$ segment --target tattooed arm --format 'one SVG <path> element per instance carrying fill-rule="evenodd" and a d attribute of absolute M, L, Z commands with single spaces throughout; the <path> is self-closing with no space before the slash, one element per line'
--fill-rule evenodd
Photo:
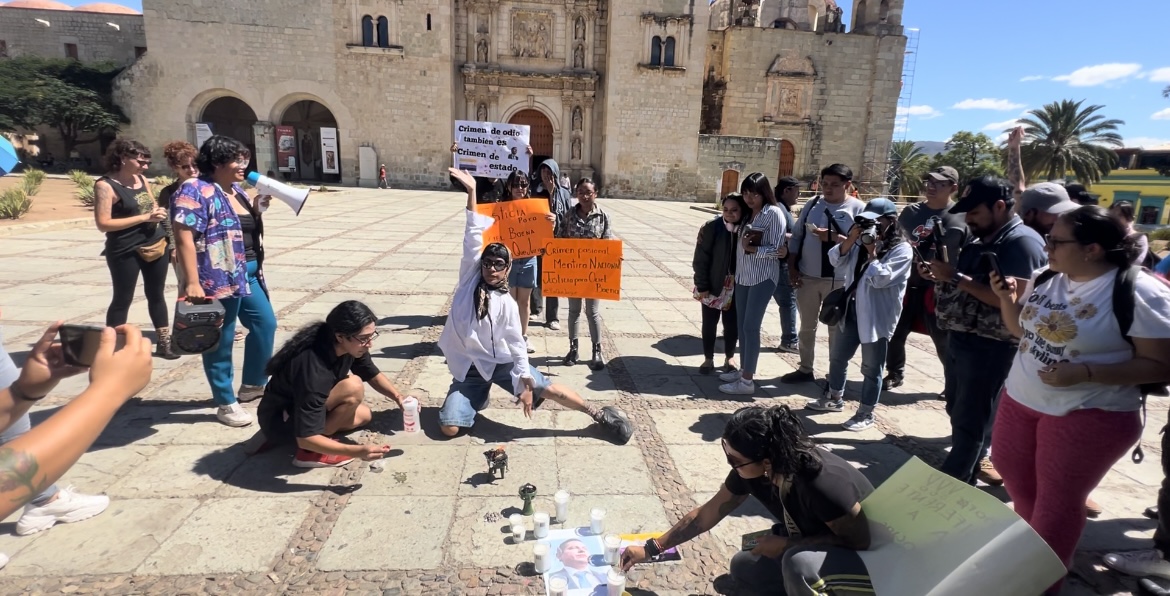
<path fill-rule="evenodd" d="M 718 493 L 705 503 L 688 513 L 669 530 L 656 539 L 663 551 L 678 546 L 710 530 L 746 500 L 748 495 L 735 495 L 723 484 Z M 648 559 L 645 547 L 630 545 L 623 553 L 621 559 L 621 567 L 625 570 Z"/>
<path fill-rule="evenodd" d="M 1026 188 L 1026 180 L 1023 172 L 1022 161 L 1021 146 L 1024 130 L 1022 126 L 1018 126 L 1009 133 L 1008 144 L 1008 151 L 1007 164 L 1009 181 L 1013 189 L 1014 196 L 1017 200 Z"/>
<path fill-rule="evenodd" d="M 8 517 L 50 484 L 58 480 L 85 453 L 121 406 L 149 382 L 152 368 L 150 340 L 144 339 L 136 327 L 124 326 L 117 329 L 126 337 L 125 347 L 115 353 L 116 335 L 113 329 L 105 329 L 90 375 L 91 382 L 88 388 L 55 414 L 20 437 L 0 447 L 0 519 Z"/>

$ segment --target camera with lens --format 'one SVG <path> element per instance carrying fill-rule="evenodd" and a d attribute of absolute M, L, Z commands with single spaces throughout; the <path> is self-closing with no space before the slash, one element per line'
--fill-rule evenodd
<path fill-rule="evenodd" d="M 937 216 L 931 216 L 924 226 L 929 232 L 919 236 L 916 248 L 920 258 L 926 262 L 934 260 L 939 249 L 943 244 L 945 229 L 941 218 Z"/>
<path fill-rule="evenodd" d="M 878 231 L 876 220 L 859 216 L 855 218 L 854 223 L 862 229 L 859 239 L 862 245 L 868 246 L 877 243 Z"/>

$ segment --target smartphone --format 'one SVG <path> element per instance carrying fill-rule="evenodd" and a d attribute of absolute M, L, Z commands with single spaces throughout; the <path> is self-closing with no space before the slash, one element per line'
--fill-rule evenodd
<path fill-rule="evenodd" d="M 998 256 L 993 252 L 985 252 L 983 256 L 990 264 L 992 270 L 999 276 L 1000 280 L 1006 281 L 1006 276 L 1005 276 L 998 260 Z"/>
<path fill-rule="evenodd" d="M 100 344 L 101 336 L 104 326 L 66 324 L 59 329 L 59 336 L 62 347 L 63 358 L 66 363 L 72 366 L 90 367 L 93 363 Z M 115 349 L 120 350 L 125 346 L 125 336 L 119 333 Z"/>

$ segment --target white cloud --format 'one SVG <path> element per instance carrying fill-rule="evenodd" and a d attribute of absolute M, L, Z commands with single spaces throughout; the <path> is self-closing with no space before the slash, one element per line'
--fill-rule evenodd
<path fill-rule="evenodd" d="M 1127 148 L 1133 148 L 1137 147 L 1144 148 L 1150 148 L 1165 145 L 1170 145 L 1170 139 L 1150 137 L 1126 137 L 1123 142 L 1123 146 Z"/>
<path fill-rule="evenodd" d="M 1152 119 L 1157 120 L 1170 120 L 1170 108 L 1166 108 L 1157 112 L 1152 115 Z"/>
<path fill-rule="evenodd" d="M 1141 70 L 1141 65 L 1134 63 L 1111 63 L 1084 67 L 1076 70 L 1069 74 L 1053 77 L 1054 81 L 1066 82 L 1073 87 L 1088 87 L 1097 86 L 1126 79 L 1138 75 Z"/>
<path fill-rule="evenodd" d="M 1159 83 L 1170 83 L 1170 67 L 1164 67 L 1153 70 L 1146 74 L 1149 81 Z"/>
<path fill-rule="evenodd" d="M 1015 103 L 1005 99 L 982 98 L 984 99 L 966 99 L 954 105 L 953 109 L 969 110 L 978 109 L 1000 111 L 1006 111 L 1017 110 L 1026 106 L 1023 104 Z"/>
<path fill-rule="evenodd" d="M 913 116 L 922 119 L 931 119 L 939 117 L 943 115 L 943 113 L 928 105 L 916 105 L 905 109 L 899 108 L 897 113 L 899 117 L 906 117 Z"/>
<path fill-rule="evenodd" d="M 909 130 L 908 123 L 909 117 L 901 114 L 895 117 L 893 133 L 896 134 L 906 134 Z"/>
<path fill-rule="evenodd" d="M 1026 76 L 1021 78 L 1018 82 L 1032 82 L 1045 80 L 1049 77 L 1041 75 L 1033 75 L 1031 76 Z"/>
<path fill-rule="evenodd" d="M 1013 118 L 1005 121 L 989 123 L 988 125 L 984 126 L 982 130 L 987 131 L 1002 131 L 1006 129 L 1011 128 L 1017 125 L 1019 118 Z"/>

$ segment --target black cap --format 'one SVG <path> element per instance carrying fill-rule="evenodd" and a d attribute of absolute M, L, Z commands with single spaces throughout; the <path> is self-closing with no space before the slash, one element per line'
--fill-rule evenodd
<path fill-rule="evenodd" d="M 801 183 L 797 178 L 790 176 L 786 176 L 781 178 L 777 181 L 776 188 L 777 195 L 778 194 L 791 187 L 800 187 Z"/>
<path fill-rule="evenodd" d="M 1084 185 L 1077 183 L 1065 185 L 1065 189 L 1071 200 L 1081 205 L 1097 205 L 1099 202 L 1097 198 L 1090 194 Z"/>
<path fill-rule="evenodd" d="M 1011 200 L 1013 195 L 1012 189 L 1005 180 L 992 176 L 984 176 L 970 180 L 964 189 L 958 203 L 948 211 L 953 214 L 966 213 L 983 204 L 991 205 L 1000 200 L 1005 201 Z"/>

